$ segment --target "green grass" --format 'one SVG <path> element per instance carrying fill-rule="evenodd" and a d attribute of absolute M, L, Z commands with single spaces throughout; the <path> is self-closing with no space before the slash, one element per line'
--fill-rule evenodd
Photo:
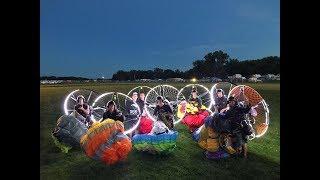
<path fill-rule="evenodd" d="M 115 91 L 126 93 L 132 88 L 142 84 L 124 83 L 106 83 L 100 84 L 93 83 L 89 84 L 48 85 L 40 85 L 40 175 L 41 179 L 143 179 L 174 179 L 178 178 L 189 179 L 280 179 L 280 83 L 270 83 L 248 84 L 259 92 L 264 98 L 269 105 L 270 111 L 270 125 L 267 133 L 262 137 L 249 142 L 249 157 L 247 160 L 240 158 L 232 158 L 218 161 L 208 160 L 204 157 L 202 149 L 192 140 L 191 136 L 186 127 L 178 124 L 179 137 L 177 143 L 177 147 L 173 154 L 166 156 L 155 156 L 138 152 L 134 150 L 130 153 L 127 160 L 113 166 L 107 166 L 99 162 L 90 159 L 79 149 L 73 149 L 67 154 L 62 153 L 55 145 L 51 136 L 51 132 L 56 124 L 56 120 L 62 115 L 62 107 L 63 101 L 67 93 L 77 88 L 88 89 L 92 89 L 98 92 Z M 185 84 L 181 83 L 173 84 L 177 88 L 182 88 Z M 210 89 L 213 84 L 204 84 Z M 150 83 L 145 85 L 154 86 L 155 84 Z"/>

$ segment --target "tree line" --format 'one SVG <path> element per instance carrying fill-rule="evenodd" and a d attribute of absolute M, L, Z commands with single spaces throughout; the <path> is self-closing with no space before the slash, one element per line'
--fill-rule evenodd
<path fill-rule="evenodd" d="M 240 74 L 244 76 L 248 77 L 253 74 L 280 74 L 280 57 L 276 56 L 271 56 L 265 57 L 261 59 L 240 61 L 237 59 L 233 59 L 226 53 L 220 50 L 206 54 L 202 59 L 193 61 L 191 69 L 185 71 L 166 69 L 156 68 L 152 70 L 133 70 L 127 71 L 119 70 L 112 76 L 112 80 L 126 80 L 149 79 L 160 79 L 177 78 L 182 78 L 189 79 L 194 77 L 200 79 L 206 77 L 215 77 L 223 79 L 235 74 Z"/>
<path fill-rule="evenodd" d="M 64 77 L 50 76 L 42 76 L 41 75 L 40 80 L 89 80 L 91 79 L 81 77 L 77 77 L 71 76 Z"/>

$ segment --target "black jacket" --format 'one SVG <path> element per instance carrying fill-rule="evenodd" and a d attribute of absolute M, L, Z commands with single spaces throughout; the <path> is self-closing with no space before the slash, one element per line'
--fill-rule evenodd
<path fill-rule="evenodd" d="M 215 105 L 217 108 L 217 109 L 219 113 L 222 109 L 226 108 L 227 104 L 227 98 L 224 96 L 220 97 L 222 98 L 216 97 L 215 102 L 216 100 Z"/>
<path fill-rule="evenodd" d="M 239 127 L 240 123 L 244 120 L 246 119 L 246 114 L 248 114 L 251 108 L 250 106 L 245 106 L 238 104 L 235 105 L 235 106 L 231 108 L 223 114 L 218 114 L 219 118 L 223 119 L 227 120 L 226 119 L 230 120 L 231 126 L 233 130 Z"/>
<path fill-rule="evenodd" d="M 142 114 L 144 110 L 145 101 L 143 101 L 140 99 L 139 98 L 136 102 L 138 105 L 140 109 L 140 113 Z"/>
<path fill-rule="evenodd" d="M 104 121 L 104 120 L 110 118 L 108 119 L 118 120 L 122 122 L 123 122 L 125 118 L 122 113 L 118 110 L 114 110 L 113 112 L 106 111 L 103 115 L 103 120 L 101 122 Z"/>

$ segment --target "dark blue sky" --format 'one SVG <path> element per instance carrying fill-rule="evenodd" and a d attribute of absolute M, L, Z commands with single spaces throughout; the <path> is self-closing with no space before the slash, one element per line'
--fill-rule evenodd
<path fill-rule="evenodd" d="M 46 0 L 41 0 L 40 49 L 41 75 L 97 77 L 104 76 L 111 79 L 112 74 L 118 70 L 141 69 L 152 69 L 156 67 L 185 70 L 192 67 L 192 61 L 203 58 L 206 53 L 216 50 L 223 50 L 229 54 L 231 58 L 237 58 L 241 60 L 261 58 L 267 56 L 280 55 L 280 4 L 278 0 L 158 0 Z"/>

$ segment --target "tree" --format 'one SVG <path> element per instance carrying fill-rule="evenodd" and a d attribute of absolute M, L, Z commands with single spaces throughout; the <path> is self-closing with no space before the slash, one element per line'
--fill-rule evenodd
<path fill-rule="evenodd" d="M 205 70 L 205 65 L 203 60 L 197 60 L 193 62 L 192 74 L 198 78 L 201 78 L 205 76 L 205 73 L 204 68 Z"/>
<path fill-rule="evenodd" d="M 178 77 L 190 79 L 195 77 L 199 79 L 205 77 L 218 77 L 224 79 L 228 75 L 241 74 L 247 77 L 253 74 L 267 74 L 269 73 L 276 74 L 280 73 L 280 57 L 274 56 L 265 57 L 261 59 L 240 61 L 237 59 L 230 59 L 229 55 L 223 51 L 219 50 L 206 54 L 203 59 L 193 61 L 192 68 L 183 72 L 177 69 L 176 70 L 156 68 L 152 70 L 139 70 L 123 71 L 119 71 L 114 74 L 112 78 L 114 80 L 125 80 L 148 79 L 164 79 Z"/>

